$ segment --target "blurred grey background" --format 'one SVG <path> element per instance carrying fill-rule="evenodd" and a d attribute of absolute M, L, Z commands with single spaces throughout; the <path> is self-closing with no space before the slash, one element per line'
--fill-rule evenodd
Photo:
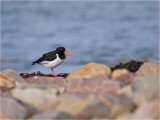
<path fill-rule="evenodd" d="M 39 58 L 42 54 L 53 50 L 60 46 L 64 46 L 69 51 L 74 53 L 68 55 L 73 59 L 66 59 L 65 62 L 55 69 L 55 73 L 69 73 L 86 64 L 90 62 L 95 62 L 108 65 L 114 64 L 120 61 L 124 61 L 129 59 L 154 61 L 158 62 L 159 56 L 159 3 L 154 1 L 140 1 L 130 2 L 125 1 L 121 2 L 97 1 L 72 1 L 68 2 L 62 1 L 61 2 L 55 1 L 45 1 L 47 2 L 39 1 L 3 1 L 2 4 L 1 21 L 2 25 L 1 40 L 1 70 L 8 68 L 14 69 L 18 72 L 35 72 L 40 71 L 46 73 L 51 73 L 50 69 L 45 68 L 39 65 L 31 66 L 31 62 Z"/>

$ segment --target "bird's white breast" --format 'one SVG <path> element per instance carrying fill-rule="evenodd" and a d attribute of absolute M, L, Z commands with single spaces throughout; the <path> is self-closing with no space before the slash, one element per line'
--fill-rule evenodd
<path fill-rule="evenodd" d="M 58 55 L 59 54 L 56 54 L 57 58 L 55 60 L 51 61 L 44 61 L 39 64 L 41 64 L 45 67 L 50 68 L 54 68 L 61 64 L 64 60 L 65 59 L 60 59 Z"/>

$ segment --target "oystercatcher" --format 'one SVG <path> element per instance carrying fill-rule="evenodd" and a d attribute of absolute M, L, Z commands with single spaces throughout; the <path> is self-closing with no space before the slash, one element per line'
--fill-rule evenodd
<path fill-rule="evenodd" d="M 43 54 L 43 56 L 39 58 L 39 59 L 33 62 L 32 61 L 32 65 L 36 64 L 40 64 L 44 66 L 44 67 L 51 68 L 53 75 L 54 76 L 58 76 L 54 74 L 53 68 L 57 67 L 59 65 L 65 60 L 66 56 L 70 58 L 66 53 L 67 52 L 72 54 L 73 53 L 66 50 L 65 49 L 64 47 L 59 47 L 57 48 L 56 49 L 56 50 Z"/>

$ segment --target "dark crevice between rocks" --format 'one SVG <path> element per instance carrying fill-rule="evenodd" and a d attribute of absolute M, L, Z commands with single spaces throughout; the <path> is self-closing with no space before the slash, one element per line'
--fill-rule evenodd
<path fill-rule="evenodd" d="M 137 61 L 133 60 L 131 61 L 130 61 L 126 63 L 119 63 L 118 65 L 111 67 L 111 70 L 114 71 L 115 69 L 119 69 L 126 68 L 128 71 L 133 72 L 135 73 L 144 62 L 140 61 Z"/>
<path fill-rule="evenodd" d="M 35 73 L 20 73 L 19 75 L 25 79 L 30 77 L 37 76 L 42 76 L 51 77 L 55 77 L 51 74 L 44 74 L 39 71 L 37 73 L 33 72 Z M 69 73 L 61 73 L 57 75 L 57 77 L 61 77 L 66 78 L 68 74 Z"/>

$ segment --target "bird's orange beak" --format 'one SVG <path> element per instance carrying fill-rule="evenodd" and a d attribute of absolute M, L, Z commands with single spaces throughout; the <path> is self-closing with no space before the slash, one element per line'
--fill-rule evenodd
<path fill-rule="evenodd" d="M 69 59 L 71 58 L 65 53 L 68 52 L 66 53 L 71 53 L 72 55 L 72 52 L 65 50 L 64 53 Z"/>

